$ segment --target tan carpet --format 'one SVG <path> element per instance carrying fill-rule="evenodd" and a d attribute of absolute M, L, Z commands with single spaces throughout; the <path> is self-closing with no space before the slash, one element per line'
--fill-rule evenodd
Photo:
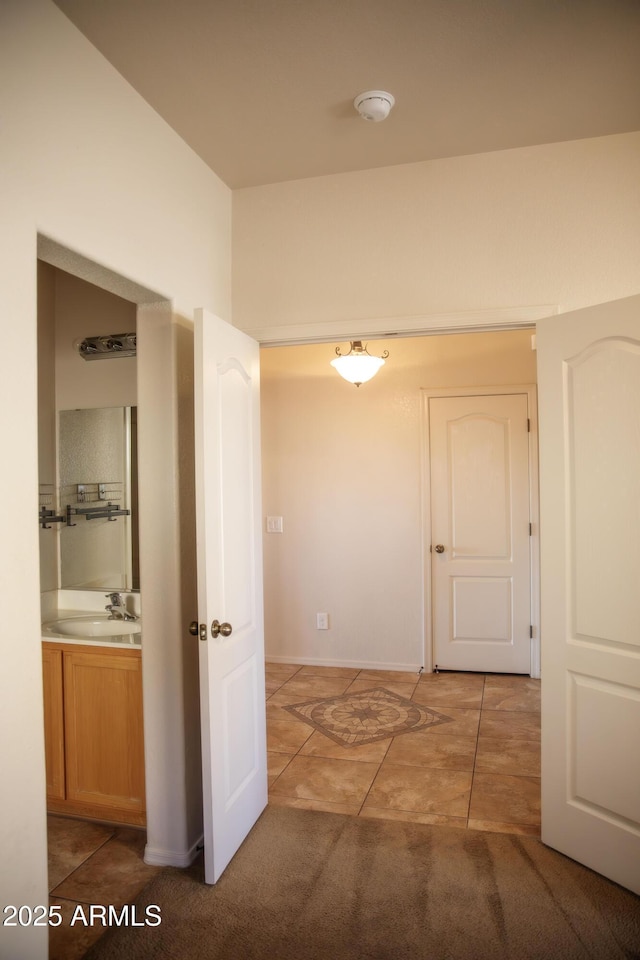
<path fill-rule="evenodd" d="M 168 868 L 153 880 L 137 902 L 140 913 L 148 903 L 161 905 L 161 926 L 111 929 L 86 955 L 86 960 L 339 960 L 531 960 L 630 960 L 640 958 L 640 898 L 531 839 L 451 828 L 372 820 L 280 807 L 268 807 L 215 888 L 203 885 L 201 864 L 184 871 Z"/>

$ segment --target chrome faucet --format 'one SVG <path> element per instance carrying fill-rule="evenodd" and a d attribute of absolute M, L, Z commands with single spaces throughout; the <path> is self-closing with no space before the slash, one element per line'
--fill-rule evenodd
<path fill-rule="evenodd" d="M 115 620 L 117 619 L 133 621 L 137 619 L 135 616 L 127 611 L 122 597 L 120 593 L 115 592 L 104 595 L 111 601 L 104 607 L 109 613 L 109 619 Z"/>

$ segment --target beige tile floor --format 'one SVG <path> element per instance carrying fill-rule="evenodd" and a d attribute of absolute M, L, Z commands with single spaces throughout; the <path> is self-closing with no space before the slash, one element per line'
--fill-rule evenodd
<path fill-rule="evenodd" d="M 87 906 L 93 904 L 120 907 L 130 903 L 160 868 L 146 865 L 143 861 L 145 834 L 139 829 L 120 827 L 48 815 L 48 845 L 50 904 L 62 907 L 63 923 L 57 927 L 49 927 L 49 960 L 78 960 L 106 930 L 100 925 L 84 926 L 80 921 L 71 926 L 70 922 L 78 905 L 82 906 L 84 914 L 88 916 Z"/>
<path fill-rule="evenodd" d="M 269 802 L 376 818 L 403 820 L 538 836 L 540 820 L 539 724 L 539 682 L 525 677 L 467 674 L 441 674 L 418 677 L 414 674 L 267 663 L 266 667 L 269 782 Z M 124 905 L 131 902 L 160 868 L 143 864 L 144 831 L 54 816 L 48 816 L 50 903 L 62 907 L 63 925 L 50 928 L 50 960 L 79 960 L 104 931 L 101 927 L 69 923 L 78 904 Z M 379 686 L 447 715 L 450 722 L 352 748 L 338 744 L 282 708 L 291 704 L 366 690 Z"/>
<path fill-rule="evenodd" d="M 266 663 L 269 802 L 367 817 L 451 825 L 465 828 L 540 836 L 540 682 L 523 676 L 459 673 L 417 674 Z M 360 746 L 341 745 L 283 709 L 289 705 L 374 688 L 382 687 L 452 718 L 449 722 Z"/>

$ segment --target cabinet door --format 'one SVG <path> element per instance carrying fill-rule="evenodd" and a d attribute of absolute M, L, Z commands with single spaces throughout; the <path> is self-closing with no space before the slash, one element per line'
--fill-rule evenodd
<path fill-rule="evenodd" d="M 45 738 L 46 781 L 47 799 L 65 799 L 65 777 L 63 698 L 62 651 L 45 647 L 42 654 L 43 664 L 43 691 Z"/>
<path fill-rule="evenodd" d="M 65 736 L 68 800 L 134 813 L 144 812 L 144 771 L 142 709 L 141 657 L 80 651 L 64 652 L 65 720 Z"/>

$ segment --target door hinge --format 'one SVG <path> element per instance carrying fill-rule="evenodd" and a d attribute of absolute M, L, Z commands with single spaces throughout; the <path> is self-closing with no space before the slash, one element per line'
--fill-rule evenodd
<path fill-rule="evenodd" d="M 533 638 L 533 625 L 530 625 L 530 638 Z"/>
<path fill-rule="evenodd" d="M 531 538 L 532 534 L 532 524 L 530 521 L 529 526 L 529 535 Z"/>
<path fill-rule="evenodd" d="M 527 422 L 527 432 L 531 432 L 531 421 L 528 417 Z"/>

